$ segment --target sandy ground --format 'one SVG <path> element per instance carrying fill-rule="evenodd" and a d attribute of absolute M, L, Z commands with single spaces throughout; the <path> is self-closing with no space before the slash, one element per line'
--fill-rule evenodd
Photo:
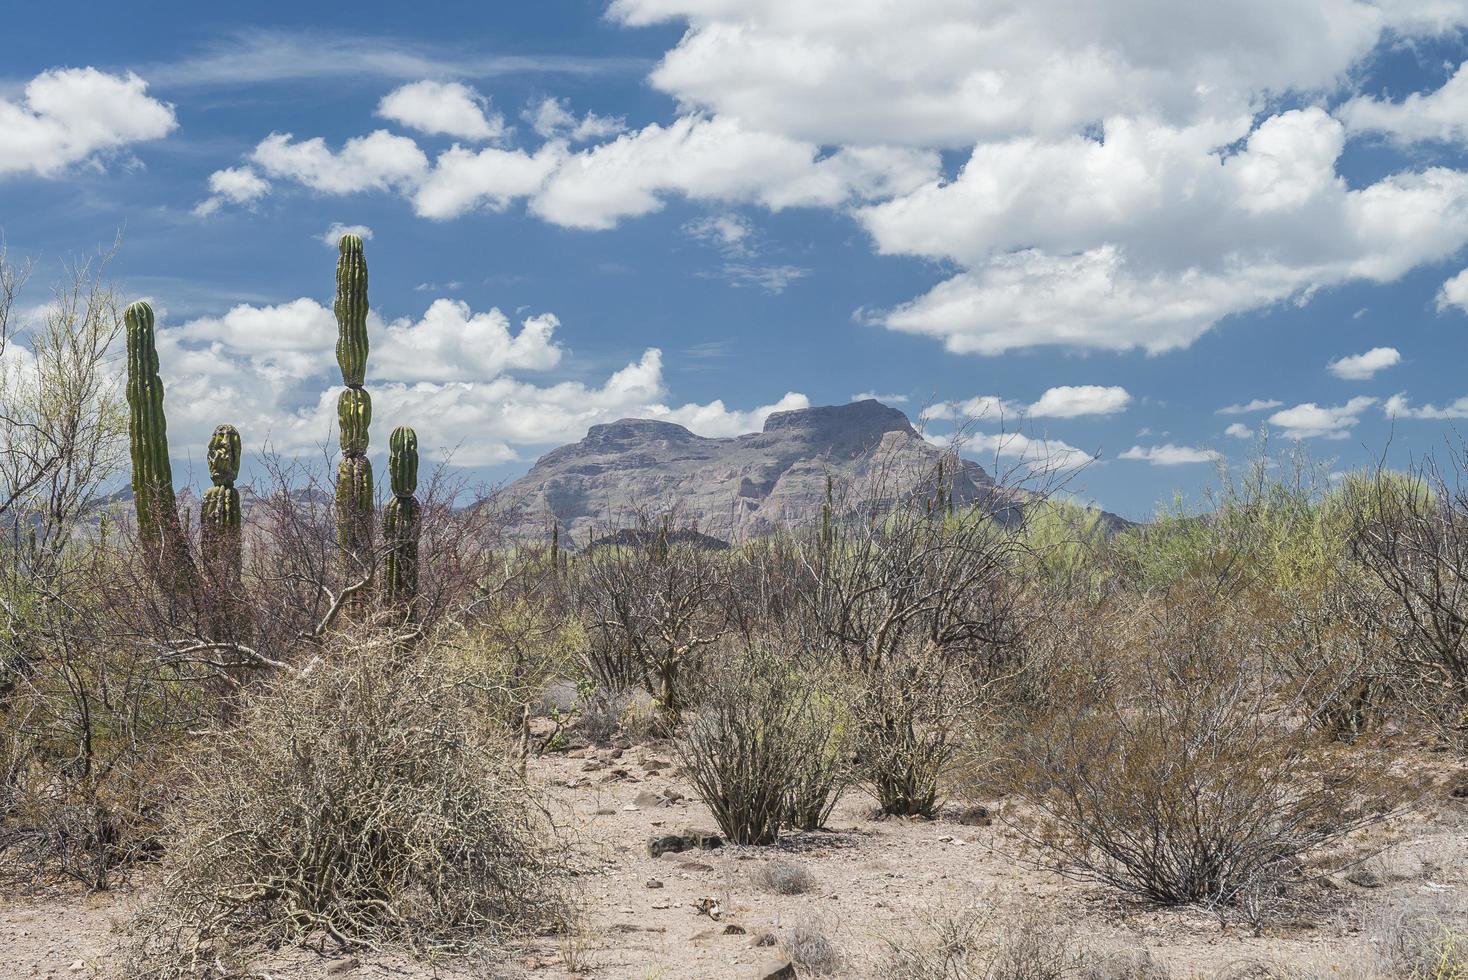
<path fill-rule="evenodd" d="M 874 820 L 871 801 L 855 791 L 842 800 L 827 831 L 792 835 L 777 848 L 724 847 L 650 856 L 648 839 L 692 828 L 713 830 L 713 820 L 679 777 L 667 746 L 655 745 L 616 750 L 583 750 L 537 761 L 582 874 L 587 924 L 577 935 L 534 942 L 507 954 L 432 967 L 399 958 L 297 951 L 270 965 L 274 977 L 444 977 L 765 978 L 785 963 L 784 946 L 797 928 L 819 930 L 840 951 L 839 977 L 880 977 L 891 942 L 909 942 L 934 915 L 972 907 L 1035 915 L 1073 933 L 1079 946 L 1108 951 L 1147 951 L 1179 977 L 1209 977 L 1261 962 L 1326 965 L 1358 959 L 1371 941 L 1370 919 L 1380 908 L 1420 901 L 1468 913 L 1468 802 L 1442 795 L 1433 813 L 1400 821 L 1380 838 L 1385 850 L 1355 874 L 1334 878 L 1314 913 L 1259 930 L 1196 910 L 1147 908 L 1126 903 L 1105 889 L 1065 881 L 1028 863 L 1022 841 L 1001 822 Z M 110 952 L 126 915 L 151 881 L 144 873 L 128 888 L 92 897 L 64 886 L 0 896 L 0 977 L 103 977 L 116 975 Z M 756 884 L 753 873 L 763 861 L 796 861 L 815 881 L 803 895 L 775 895 Z"/>

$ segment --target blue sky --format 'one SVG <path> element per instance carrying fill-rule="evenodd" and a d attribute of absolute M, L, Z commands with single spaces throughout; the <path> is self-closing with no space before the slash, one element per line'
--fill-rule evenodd
<path fill-rule="evenodd" d="M 130 297 L 147 296 L 159 310 L 173 454 L 197 480 L 206 433 L 219 421 L 240 424 L 248 444 L 302 453 L 331 438 L 333 226 L 367 227 L 375 320 L 370 378 L 380 433 L 403 422 L 489 480 L 522 473 L 540 452 L 620 415 L 659 415 L 713 436 L 756 429 L 769 409 L 885 395 L 940 439 L 970 414 L 974 458 L 1070 465 L 1099 452 L 1070 487 L 1132 518 L 1214 480 L 1212 459 L 1243 460 L 1257 428 L 1348 469 L 1388 451 L 1396 463 L 1439 444 L 1468 412 L 1462 357 L 1468 313 L 1468 86 L 1468 3 L 1328 0 L 1188 4 L 859 0 L 835 15 L 819 0 L 621 0 L 522 4 L 353 5 L 350 25 L 311 4 L 19 7 L 7 15 L 16 38 L 0 82 L 0 224 L 11 254 L 39 258 L 38 287 L 63 258 L 124 235 L 113 273 Z"/>

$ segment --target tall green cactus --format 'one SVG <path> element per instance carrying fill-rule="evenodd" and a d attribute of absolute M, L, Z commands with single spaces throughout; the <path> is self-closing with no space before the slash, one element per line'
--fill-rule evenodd
<path fill-rule="evenodd" d="M 384 571 L 384 588 L 388 600 L 404 602 L 410 601 L 417 592 L 421 506 L 415 495 L 418 465 L 417 436 L 412 427 L 400 426 L 391 433 L 389 444 L 389 472 L 394 496 L 386 508 L 383 525 L 385 550 Z"/>
<path fill-rule="evenodd" d="M 146 301 L 129 304 L 124 313 L 127 355 L 127 400 L 130 412 L 129 433 L 134 497 L 141 538 L 155 551 L 167 540 L 181 540 L 168 448 L 163 384 L 159 375 L 159 362 L 155 342 L 153 309 Z"/>
<path fill-rule="evenodd" d="M 241 457 L 241 437 L 234 425 L 222 424 L 216 428 L 208 445 L 207 462 L 213 485 L 203 495 L 201 518 L 201 536 L 205 556 L 215 577 L 231 582 L 237 578 L 241 554 L 241 513 L 240 494 L 233 484 L 239 473 Z"/>
<path fill-rule="evenodd" d="M 369 345 L 366 324 L 368 309 L 368 274 L 361 237 L 351 234 L 340 237 L 334 309 L 339 329 L 336 353 L 345 388 L 338 400 L 338 418 L 342 458 L 339 465 L 336 498 L 337 539 L 349 579 L 372 575 L 372 515 L 374 499 L 371 462 L 366 458 L 371 418 L 371 399 L 364 386 Z"/>

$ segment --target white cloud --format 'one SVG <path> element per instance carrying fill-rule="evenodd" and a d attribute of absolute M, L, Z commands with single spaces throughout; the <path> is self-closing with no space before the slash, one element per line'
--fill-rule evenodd
<path fill-rule="evenodd" d="M 1230 438 L 1248 439 L 1254 437 L 1254 430 L 1242 423 L 1235 422 L 1226 427 L 1224 434 Z"/>
<path fill-rule="evenodd" d="M 727 211 L 701 217 L 685 224 L 682 230 L 692 238 L 715 246 L 726 255 L 733 257 L 747 257 L 756 253 L 753 243 L 756 235 L 752 224 L 745 218 L 734 212 Z"/>
<path fill-rule="evenodd" d="M 1158 446 L 1143 447 L 1135 445 L 1121 454 L 1119 459 L 1144 461 L 1154 466 L 1169 466 L 1217 462 L 1223 458 L 1217 451 L 1186 446 L 1179 446 L 1172 443 L 1168 443 Z"/>
<path fill-rule="evenodd" d="M 588 112 L 579 121 L 562 100 L 552 97 L 547 97 L 527 108 L 522 116 L 537 134 L 547 139 L 566 139 L 572 142 L 594 141 L 617 135 L 627 129 L 624 118 L 603 116 Z"/>
<path fill-rule="evenodd" d="M 1353 190 L 1333 170 L 1344 141 L 1342 125 L 1314 107 L 1272 116 L 1251 131 L 1248 117 L 1179 129 L 1123 118 L 1106 120 L 1103 141 L 1076 136 L 1050 142 L 1026 138 L 978 146 L 956 180 L 865 207 L 857 212 L 881 251 L 958 262 L 964 270 L 920 297 L 876 317 L 891 329 L 933 336 L 952 351 L 991 354 L 1039 344 L 1122 350 L 1138 346 L 1154 354 L 1188 345 L 1223 317 L 1306 295 L 1316 288 L 1357 279 L 1390 282 L 1419 264 L 1443 259 L 1468 243 L 1468 174 L 1441 168 L 1390 176 Z M 1217 148 L 1244 139 L 1240 152 L 1224 157 Z"/>
<path fill-rule="evenodd" d="M 497 140 L 505 136 L 504 118 L 498 113 L 490 110 L 488 99 L 469 86 L 458 82 L 441 82 L 423 80 L 404 85 L 392 91 L 381 100 L 376 115 L 431 135 L 441 134 L 478 142 Z"/>
<path fill-rule="evenodd" d="M 373 350 L 367 377 L 379 435 L 397 424 L 414 424 L 428 454 L 440 458 L 445 451 L 464 466 L 517 460 L 523 447 L 541 447 L 580 439 L 589 425 L 629 416 L 676 421 L 703 435 L 722 436 L 758 430 L 771 412 L 809 406 L 804 394 L 790 392 L 773 404 L 740 411 L 722 402 L 669 404 L 663 379 L 661 352 L 653 347 L 597 385 L 573 380 L 539 386 L 515 376 L 518 372 L 543 372 L 558 366 L 564 353 L 553 337 L 560 323 L 551 313 L 527 317 L 513 333 L 507 317 L 497 309 L 478 314 L 461 302 L 438 298 L 419 319 L 402 318 L 387 324 L 371 313 L 368 324 Z M 197 318 L 174 328 L 163 322 L 158 333 L 161 369 L 166 383 L 173 451 L 180 455 L 197 452 L 220 421 L 238 425 L 251 448 L 269 443 L 287 453 L 307 452 L 334 439 L 336 398 L 340 390 L 334 355 L 336 324 L 332 311 L 311 299 L 303 298 L 273 306 L 237 306 L 221 316 Z"/>
<path fill-rule="evenodd" d="M 665 127 L 656 123 L 566 158 L 531 204 L 533 212 L 559 225 L 605 230 L 623 219 L 661 210 L 664 194 L 677 193 L 693 200 L 760 204 L 773 210 L 796 206 L 837 206 L 853 198 L 872 198 L 909 190 L 933 178 L 939 168 L 936 154 L 913 150 L 881 148 L 843 149 L 823 158 L 817 145 L 744 128 L 736 119 L 683 116 Z"/>
<path fill-rule="evenodd" d="M 1388 347 L 1376 347 L 1362 354 L 1343 357 L 1329 362 L 1328 370 L 1337 377 L 1348 380 L 1369 380 L 1380 371 L 1400 363 L 1400 354 L 1396 349 Z"/>
<path fill-rule="evenodd" d="M 1366 396 L 1351 398 L 1345 405 L 1321 407 L 1313 403 L 1304 403 L 1275 413 L 1269 417 L 1270 424 L 1283 428 L 1285 437 L 1292 439 L 1322 438 L 1331 439 L 1344 439 L 1359 421 L 1360 414 L 1367 408 L 1377 403 L 1378 399 Z"/>
<path fill-rule="evenodd" d="M 834 6 L 825 0 L 615 0 L 609 14 L 633 26 L 684 20 L 688 30 L 653 72 L 652 83 L 682 103 L 739 118 L 752 126 L 826 144 L 885 142 L 899 135 L 916 145 L 958 148 L 1022 133 L 1063 134 L 1117 113 L 1150 116 L 1175 124 L 1251 111 L 1258 94 L 1330 89 L 1390 31 L 1406 35 L 1435 32 L 1465 16 L 1459 5 L 1437 6 L 1438 18 L 1425 17 L 1420 3 L 1373 4 L 1360 0 L 1237 0 L 1203 6 L 1122 0 L 1101 5 L 1042 0 L 1022 4 L 956 3 L 951 0 L 875 0 Z"/>
<path fill-rule="evenodd" d="M 1468 418 L 1468 396 L 1461 397 L 1442 407 L 1429 404 L 1413 408 L 1404 394 L 1399 393 L 1388 398 L 1383 405 L 1383 413 L 1390 418 L 1406 418 L 1426 420 L 1448 420 Z"/>
<path fill-rule="evenodd" d="M 867 391 L 851 395 L 850 401 L 855 402 L 869 400 L 875 400 L 888 405 L 904 404 L 911 400 L 908 395 L 900 394 L 882 394 L 871 391 Z"/>
<path fill-rule="evenodd" d="M 1256 398 L 1246 403 L 1229 405 L 1216 410 L 1215 414 L 1225 415 L 1246 414 L 1281 407 L 1283 402 L 1273 399 L 1260 399 Z"/>
<path fill-rule="evenodd" d="M 324 246 L 334 249 L 338 248 L 341 237 L 348 234 L 355 235 L 365 240 L 371 240 L 374 236 L 373 230 L 367 226 L 358 224 L 352 225 L 335 222 L 319 237 Z"/>
<path fill-rule="evenodd" d="M 959 448 L 966 455 L 981 459 L 986 456 L 993 460 L 1014 460 L 1029 469 L 1040 471 L 1074 470 L 1093 462 L 1097 457 L 1062 441 L 1045 438 L 1032 438 L 1020 432 L 998 433 L 964 433 Z M 942 445 L 942 436 L 929 440 Z"/>
<path fill-rule="evenodd" d="M 972 421 L 976 420 L 999 421 L 1023 415 L 1025 411 L 1024 407 L 993 395 L 982 395 L 959 401 L 938 402 L 927 406 L 920 412 L 920 418 L 927 420 L 951 420 Z"/>
<path fill-rule="evenodd" d="M 400 319 L 386 325 L 380 342 L 372 351 L 372 368 L 389 378 L 435 381 L 486 380 L 513 370 L 549 370 L 559 364 L 563 351 L 552 337 L 560 322 L 553 314 L 542 314 L 524 319 L 517 334 L 511 334 L 509 318 L 498 309 L 475 314 L 467 303 L 441 298 L 434 301 L 420 320 Z"/>
<path fill-rule="evenodd" d="M 1356 97 L 1339 108 L 1338 114 L 1353 131 L 1382 133 L 1403 144 L 1432 140 L 1461 143 L 1468 142 L 1468 63 L 1461 65 L 1449 80 L 1437 90 L 1426 93 L 1412 93 L 1400 102 L 1386 101 L 1367 96 Z"/>
<path fill-rule="evenodd" d="M 1123 387 L 1113 386 L 1082 385 L 1053 387 L 1044 392 L 1039 400 L 1029 407 L 1028 414 L 1033 417 L 1046 417 L 1069 418 L 1091 415 L 1109 415 L 1123 410 L 1131 402 L 1131 396 Z"/>
<path fill-rule="evenodd" d="M 1450 306 L 1455 307 L 1463 311 L 1468 311 L 1468 269 L 1464 269 L 1444 282 L 1436 298 L 1437 307 L 1440 312 Z"/>
<path fill-rule="evenodd" d="M 378 130 L 368 135 L 347 140 L 340 151 L 332 151 L 321 137 L 296 142 L 290 133 L 271 133 L 257 146 L 251 156 L 252 161 L 272 177 L 294 180 L 313 190 L 329 194 L 346 194 L 372 190 L 411 188 L 424 178 L 429 168 L 428 158 L 412 139 Z"/>
<path fill-rule="evenodd" d="M 562 151 L 552 143 L 531 155 L 519 150 L 488 148 L 474 151 L 456 146 L 441 154 L 413 194 L 414 209 L 421 216 L 436 219 L 452 218 L 478 206 L 493 211 L 503 211 L 513 201 L 537 192 L 561 161 Z"/>
<path fill-rule="evenodd" d="M 38 74 L 26 84 L 18 101 L 0 100 L 0 178 L 29 172 L 44 177 L 55 176 L 70 166 L 131 143 L 164 137 L 178 126 L 172 106 L 146 95 L 147 83 L 132 72 L 117 76 L 90 67 L 54 69 Z"/>
<path fill-rule="evenodd" d="M 202 217 L 212 214 L 225 203 L 249 205 L 267 194 L 271 185 L 247 166 L 220 170 L 213 173 L 207 181 L 212 194 L 193 209 L 195 215 Z"/>

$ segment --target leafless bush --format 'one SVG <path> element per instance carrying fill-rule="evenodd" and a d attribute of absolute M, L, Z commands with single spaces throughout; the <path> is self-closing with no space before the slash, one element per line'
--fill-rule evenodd
<path fill-rule="evenodd" d="M 868 485 L 830 493 L 822 525 L 802 537 L 803 559 L 815 582 L 808 601 L 809 644 L 849 672 L 857 687 L 853 703 L 862 772 L 886 813 L 932 815 L 942 777 L 962 742 L 961 722 L 977 720 L 995 683 L 1013 673 L 1014 647 L 1024 628 L 1021 595 L 1012 575 L 1025 548 L 1022 535 L 1005 523 L 1022 518 L 1013 489 L 996 487 L 971 507 L 953 511 L 943 463 L 954 468 L 957 460 L 947 457 L 929 473 L 905 474 L 877 471 Z"/>
<path fill-rule="evenodd" d="M 751 874 L 751 878 L 758 887 L 777 895 L 793 895 L 805 893 L 815 887 L 815 879 L 804 867 L 792 861 L 778 858 L 761 863 Z"/>
<path fill-rule="evenodd" d="M 1274 894 L 1289 878 L 1303 874 L 1299 859 L 1383 817 L 1387 808 L 1369 756 L 1329 750 L 1298 720 L 1297 700 L 1262 683 L 1228 608 L 1206 595 L 1174 592 L 1159 600 L 1154 614 L 1140 623 L 1129 677 L 1096 703 L 1057 712 L 1027 746 L 1033 757 L 1024 775 L 1024 797 L 1043 819 L 1018 824 L 1063 874 L 1104 883 L 1160 903 L 1256 903 Z"/>
<path fill-rule="evenodd" d="M 135 976 L 190 976 L 244 963 L 257 949 L 314 936 L 328 937 L 349 947 L 403 946 L 421 954 L 463 951 L 476 943 L 560 924 L 568 913 L 564 871 L 543 817 L 510 765 L 505 744 L 487 739 L 472 710 L 472 698 L 443 680 L 449 672 L 434 650 L 394 663 L 362 642 L 337 648 L 300 671 L 281 675 L 248 700 L 238 726 L 218 729 L 186 764 L 189 779 L 178 803 L 170 873 L 136 926 L 139 936 L 130 963 Z"/>
<path fill-rule="evenodd" d="M 1400 693 L 1412 703 L 1421 717 L 1450 742 L 1468 747 L 1468 482 L 1464 478 L 1468 447 L 1449 452 L 1450 464 L 1445 469 L 1429 459 L 1406 474 L 1376 473 L 1369 478 L 1353 480 L 1345 489 L 1353 555 L 1368 575 L 1357 594 L 1357 607 L 1391 642 L 1389 649 L 1396 661 Z"/>
<path fill-rule="evenodd" d="M 675 526 L 676 514 L 665 514 L 654 519 L 642 514 L 636 526 L 614 536 L 612 541 L 590 547 L 572 564 L 569 586 L 589 637 L 587 668 L 593 679 L 611 691 L 639 683 L 655 698 L 671 730 L 687 702 L 684 677 L 704 648 L 718 641 L 730 626 L 726 568 L 727 556 L 703 546 L 696 535 Z"/>
<path fill-rule="evenodd" d="M 781 828 L 789 822 L 791 793 L 796 788 L 808 758 L 823 749 L 828 733 L 819 728 L 820 717 L 811 711 L 818 685 L 787 652 L 771 642 L 738 647 L 708 664 L 698 686 L 699 708 L 690 716 L 676 746 L 697 793 L 709 807 L 721 829 L 734 842 L 744 844 L 772 844 L 778 839 Z"/>

